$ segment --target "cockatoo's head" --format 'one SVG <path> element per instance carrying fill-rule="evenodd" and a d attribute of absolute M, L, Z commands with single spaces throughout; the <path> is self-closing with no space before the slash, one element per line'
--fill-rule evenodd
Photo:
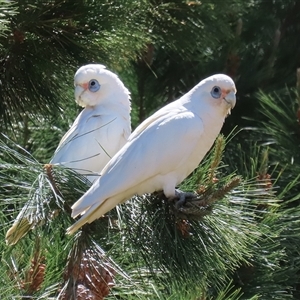
<path fill-rule="evenodd" d="M 115 99 L 120 99 L 121 101 L 125 101 L 129 99 L 129 92 L 117 75 L 113 73 L 106 69 L 106 67 L 100 64 L 89 64 L 79 68 L 75 74 L 74 78 L 75 92 L 75 100 L 80 106 L 85 107 L 89 106 L 91 107 L 95 106 L 100 105 L 107 101 L 115 101 Z"/>
<path fill-rule="evenodd" d="M 217 74 L 207 78 L 203 80 L 194 88 L 196 93 L 200 93 L 200 96 L 203 101 L 208 101 L 209 105 L 213 105 L 214 107 L 218 107 L 225 115 L 229 114 L 231 109 L 235 106 L 236 102 L 236 89 L 235 84 L 232 79 L 228 76 L 223 74 Z"/>

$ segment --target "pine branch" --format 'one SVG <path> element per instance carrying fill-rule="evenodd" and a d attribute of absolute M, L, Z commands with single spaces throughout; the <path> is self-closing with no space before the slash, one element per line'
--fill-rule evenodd
<path fill-rule="evenodd" d="M 218 190 L 210 192 L 205 192 L 197 197 L 192 199 L 187 199 L 185 205 L 181 207 L 175 212 L 179 218 L 183 219 L 196 220 L 200 220 L 206 215 L 212 213 L 212 205 L 217 201 L 222 199 L 230 192 L 235 188 L 239 186 L 241 182 L 241 177 L 235 177 L 223 186 L 218 189 Z"/>
<path fill-rule="evenodd" d="M 135 197 L 111 212 L 107 216 L 83 227 L 74 240 L 63 241 L 69 245 L 64 249 L 70 249 L 69 257 L 65 259 L 60 272 L 65 271 L 61 278 L 46 276 L 43 286 L 49 286 L 50 281 L 56 288 L 59 281 L 63 281 L 59 297 L 86 297 L 102 290 L 105 295 L 110 291 L 111 295 L 123 295 L 129 288 L 129 283 L 137 287 L 135 294 L 142 298 L 143 291 L 147 296 L 153 285 L 152 291 L 162 289 L 166 295 L 171 295 L 176 286 L 189 291 L 189 295 L 199 296 L 210 286 L 222 288 L 227 281 L 227 275 L 243 263 L 247 264 L 253 254 L 251 245 L 257 243 L 262 235 L 261 229 L 257 229 L 257 219 L 262 220 L 266 211 L 261 216 L 257 214 L 257 204 L 276 205 L 276 200 L 270 189 L 266 189 L 265 184 L 256 180 L 243 180 L 234 174 L 226 175 L 222 161 L 222 146 L 224 141 L 221 137 L 216 144 L 214 149 L 199 168 L 183 185 L 184 189 L 191 191 L 196 190 L 200 196 L 195 199 L 188 199 L 184 205 L 176 210 L 174 203 L 170 202 L 159 194 Z M 17 157 L 17 162 L 23 161 L 37 173 L 28 172 L 27 181 L 34 180 L 39 173 L 43 179 L 33 187 L 34 195 L 38 189 L 44 197 L 41 203 L 41 215 L 45 216 L 43 225 L 35 227 L 31 236 L 37 234 L 55 245 L 65 234 L 65 230 L 73 221 L 65 204 L 74 203 L 88 186 L 77 174 L 63 168 L 48 166 L 40 174 L 42 166 L 33 160 L 28 160 L 25 156 L 6 147 L 6 150 L 12 158 Z M 198 217 L 202 213 L 200 220 L 195 220 L 192 213 L 184 211 L 189 205 L 193 205 Z M 54 219 L 49 212 L 57 207 L 61 212 Z M 47 258 L 46 270 L 51 270 L 51 259 Z M 15 246 L 18 248 L 30 238 L 26 237 Z M 128 276 L 122 269 L 131 269 Z M 46 293 L 44 289 L 34 293 Z M 170 287 L 170 281 L 174 281 L 174 285 Z M 179 216 L 183 209 L 184 216 Z M 15 169 L 18 165 L 11 164 Z M 54 295 L 57 291 L 51 290 Z"/>
<path fill-rule="evenodd" d="M 76 299 L 93 295 L 107 295 L 113 284 L 113 279 L 117 274 L 116 282 L 118 282 L 117 294 L 126 295 L 132 286 L 136 286 L 135 295 L 142 295 L 145 291 L 140 278 L 149 272 L 146 270 L 140 273 L 133 273 L 132 278 L 125 273 L 104 251 L 94 240 L 91 234 L 107 244 L 107 236 L 109 225 L 106 218 L 102 218 L 98 221 L 84 227 L 75 239 L 70 241 L 62 241 L 66 229 L 73 221 L 70 217 L 70 204 L 75 202 L 88 187 L 88 183 L 78 174 L 70 170 L 49 164 L 42 166 L 33 159 L 28 159 L 29 153 L 22 154 L 2 143 L 3 155 L 15 163 L 3 163 L 4 171 L 1 180 L 6 181 L 9 177 L 12 171 L 18 169 L 19 173 L 24 171 L 27 176 L 21 176 L 13 181 L 14 187 L 18 185 L 23 189 L 27 186 L 26 193 L 22 193 L 22 202 L 26 202 L 23 207 L 26 229 L 21 222 L 18 226 L 15 239 L 23 238 L 10 250 L 15 253 L 23 248 L 25 243 L 42 240 L 43 242 L 33 255 L 28 255 L 28 261 L 32 261 L 28 268 L 25 277 L 20 276 L 21 269 L 17 268 L 15 278 L 19 287 L 15 294 L 18 292 L 33 295 L 38 294 L 52 296 L 58 293 L 60 288 L 60 297 L 69 299 L 72 295 Z M 59 258 L 64 265 L 58 264 L 62 269 L 57 273 L 57 265 L 52 262 L 59 253 L 53 252 L 52 248 L 56 249 L 57 245 L 64 246 L 66 251 L 70 247 L 69 257 L 64 260 Z M 17 199 L 13 189 L 9 191 L 11 204 Z M 49 252 L 44 263 L 39 255 L 39 251 Z M 22 258 L 9 253 L 12 259 L 20 260 Z M 41 270 L 47 268 L 46 278 Z M 118 231 L 114 229 L 108 234 L 112 237 L 113 233 Z M 152 290 L 152 286 L 148 283 L 147 290 Z M 33 229 L 29 234 L 25 235 L 29 229 Z M 28 201 L 28 190 L 31 197 Z M 63 271 L 64 275 L 57 277 Z M 24 162 L 24 167 L 19 163 Z M 75 270 L 79 270 L 77 276 Z M 54 275 L 52 269 L 56 270 Z M 147 291 L 147 295 L 152 293 Z"/>
<path fill-rule="evenodd" d="M 69 169 L 63 168 L 58 166 L 54 168 L 49 164 L 42 166 L 24 149 L 18 145 L 7 139 L 10 144 L 14 146 L 13 148 L 3 142 L 0 145 L 4 161 L 1 165 L 0 176 L 0 180 L 6 183 L 6 187 L 7 191 L 2 191 L 3 205 L 10 205 L 10 201 L 14 203 L 19 196 L 23 203 L 22 208 L 12 227 L 7 234 L 7 244 L 15 244 L 33 228 L 38 225 L 44 224 L 53 220 L 63 208 L 69 215 L 71 210 L 68 202 L 73 203 L 82 195 L 83 191 L 87 190 L 90 183 L 82 176 Z M 22 175 L 12 178 L 12 174 L 20 172 L 23 169 Z M 14 197 L 11 196 L 12 190 L 19 191 L 19 194 L 16 193 Z M 12 161 L 12 163 L 4 163 L 7 159 Z M 10 194 L 9 199 L 4 198 Z M 17 148 L 20 152 L 16 151 Z"/>

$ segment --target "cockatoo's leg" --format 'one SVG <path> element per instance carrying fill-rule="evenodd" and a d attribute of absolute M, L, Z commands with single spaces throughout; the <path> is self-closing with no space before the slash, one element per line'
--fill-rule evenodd
<path fill-rule="evenodd" d="M 186 198 L 197 198 L 197 194 L 192 192 L 184 192 L 178 189 L 175 189 L 175 197 L 179 199 L 178 200 L 175 204 L 175 206 L 177 209 L 183 205 L 186 201 Z"/>

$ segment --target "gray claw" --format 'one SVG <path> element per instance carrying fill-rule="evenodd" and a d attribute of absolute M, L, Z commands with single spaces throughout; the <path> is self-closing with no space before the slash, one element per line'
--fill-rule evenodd
<path fill-rule="evenodd" d="M 198 196 L 194 193 L 190 192 L 184 192 L 178 189 L 175 189 L 175 196 L 179 199 L 175 204 L 176 209 L 177 209 L 185 204 L 186 200 L 186 198 L 195 198 Z"/>

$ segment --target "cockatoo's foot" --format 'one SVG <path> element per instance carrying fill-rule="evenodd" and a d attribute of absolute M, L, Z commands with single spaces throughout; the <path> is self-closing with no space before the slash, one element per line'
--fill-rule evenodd
<path fill-rule="evenodd" d="M 186 201 L 187 198 L 196 198 L 197 196 L 198 195 L 192 192 L 184 192 L 178 189 L 175 189 L 175 197 L 179 199 L 178 200 L 175 204 L 176 209 L 177 209 L 183 205 Z"/>

